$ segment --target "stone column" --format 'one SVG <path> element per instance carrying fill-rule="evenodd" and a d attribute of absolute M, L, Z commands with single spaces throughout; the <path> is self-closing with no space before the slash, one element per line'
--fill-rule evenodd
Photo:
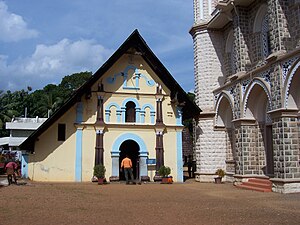
<path fill-rule="evenodd" d="M 299 134 L 300 130 L 299 125 L 299 117 L 298 110 L 292 109 L 277 109 L 269 112 L 272 118 L 273 139 L 274 161 L 274 178 L 269 180 L 273 181 L 273 186 L 272 190 L 275 192 L 286 193 L 299 192 L 300 186 L 300 160 L 299 151 L 300 147 Z"/>
<path fill-rule="evenodd" d="M 163 132 L 158 131 L 156 134 L 156 171 L 158 171 L 160 167 L 164 165 L 164 157 L 163 140 Z"/>
<path fill-rule="evenodd" d="M 97 111 L 97 117 L 95 125 L 96 133 L 96 137 L 95 156 L 95 165 L 99 165 L 100 164 L 104 165 L 103 155 L 104 151 L 103 143 L 104 129 L 105 123 L 104 125 L 103 114 L 103 98 L 105 93 L 103 91 L 103 86 L 102 84 L 98 86 Z"/>
<path fill-rule="evenodd" d="M 96 133 L 96 141 L 95 154 L 96 152 L 95 157 L 95 165 L 99 165 L 100 164 L 104 165 L 103 156 L 104 149 L 103 146 L 103 134 L 104 134 L 103 130 L 97 130 Z"/>

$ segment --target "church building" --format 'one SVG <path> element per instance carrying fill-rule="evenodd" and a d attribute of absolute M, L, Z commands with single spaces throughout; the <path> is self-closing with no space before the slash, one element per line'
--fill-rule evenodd
<path fill-rule="evenodd" d="M 195 134 L 195 156 L 197 163 L 196 180 L 202 182 L 213 181 L 216 169 L 221 168 L 226 171 L 226 181 L 234 181 L 237 185 L 241 182 L 246 182 L 253 178 L 272 181 L 272 191 L 283 193 L 300 192 L 300 90 L 300 0 L 194 0 L 194 24 L 190 31 L 194 45 L 195 90 L 196 98 L 196 103 L 202 110 Z"/>
<path fill-rule="evenodd" d="M 171 168 L 171 174 L 175 182 L 183 182 L 182 131 L 184 127 L 182 121 L 198 116 L 201 110 L 188 97 L 184 91 L 150 49 L 136 29 L 128 38 L 91 78 L 70 96 L 69 100 L 22 143 L 21 148 L 30 152 L 26 166 L 28 177 L 36 181 L 64 181 L 75 182 L 91 181 L 93 174 L 93 166 L 100 164 L 104 165 L 106 169 L 106 178 L 112 181 L 118 181 L 124 179 L 124 175 L 120 170 L 121 161 L 127 155 L 132 159 L 134 176 L 141 181 L 152 181 L 157 174 L 158 169 L 164 165 Z"/>

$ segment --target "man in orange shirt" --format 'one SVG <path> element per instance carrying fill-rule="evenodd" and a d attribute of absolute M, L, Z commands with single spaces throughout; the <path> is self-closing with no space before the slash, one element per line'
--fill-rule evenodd
<path fill-rule="evenodd" d="M 132 183 L 134 183 L 134 180 L 132 170 L 132 162 L 130 158 L 129 158 L 127 154 L 126 157 L 122 160 L 121 164 L 121 168 L 124 168 L 126 183 L 127 184 L 129 184 L 128 177 L 128 172 L 130 175 Z"/>

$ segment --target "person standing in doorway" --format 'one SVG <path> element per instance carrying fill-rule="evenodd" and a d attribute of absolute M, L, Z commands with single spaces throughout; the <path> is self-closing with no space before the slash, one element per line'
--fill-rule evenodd
<path fill-rule="evenodd" d="M 128 173 L 130 174 L 131 182 L 134 183 L 134 181 L 132 169 L 132 162 L 130 158 L 129 158 L 127 154 L 126 157 L 122 160 L 121 164 L 121 168 L 124 168 L 126 183 L 127 184 L 129 184 Z"/>

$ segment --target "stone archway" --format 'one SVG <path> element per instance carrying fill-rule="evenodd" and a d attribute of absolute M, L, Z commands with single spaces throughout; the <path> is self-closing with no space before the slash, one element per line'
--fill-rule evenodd
<path fill-rule="evenodd" d="M 245 107 L 244 117 L 248 119 L 252 119 L 256 122 L 249 127 L 248 126 L 249 134 L 249 145 L 254 147 L 249 147 L 249 165 L 247 170 L 251 171 L 252 174 L 266 175 L 272 177 L 274 173 L 273 145 L 272 132 L 272 121 L 270 117 L 267 113 L 270 109 L 269 96 L 266 92 L 267 88 L 263 86 L 260 82 L 256 83 L 254 82 L 251 87 L 248 91 L 247 99 Z"/>
<path fill-rule="evenodd" d="M 216 109 L 216 115 L 215 128 L 220 130 L 220 132 L 223 132 L 225 136 L 226 159 L 225 161 L 226 165 L 226 174 L 228 175 L 232 175 L 236 173 L 235 163 L 235 131 L 234 126 L 232 122 L 233 118 L 232 101 L 229 96 L 225 93 L 222 93 L 218 99 Z"/>

